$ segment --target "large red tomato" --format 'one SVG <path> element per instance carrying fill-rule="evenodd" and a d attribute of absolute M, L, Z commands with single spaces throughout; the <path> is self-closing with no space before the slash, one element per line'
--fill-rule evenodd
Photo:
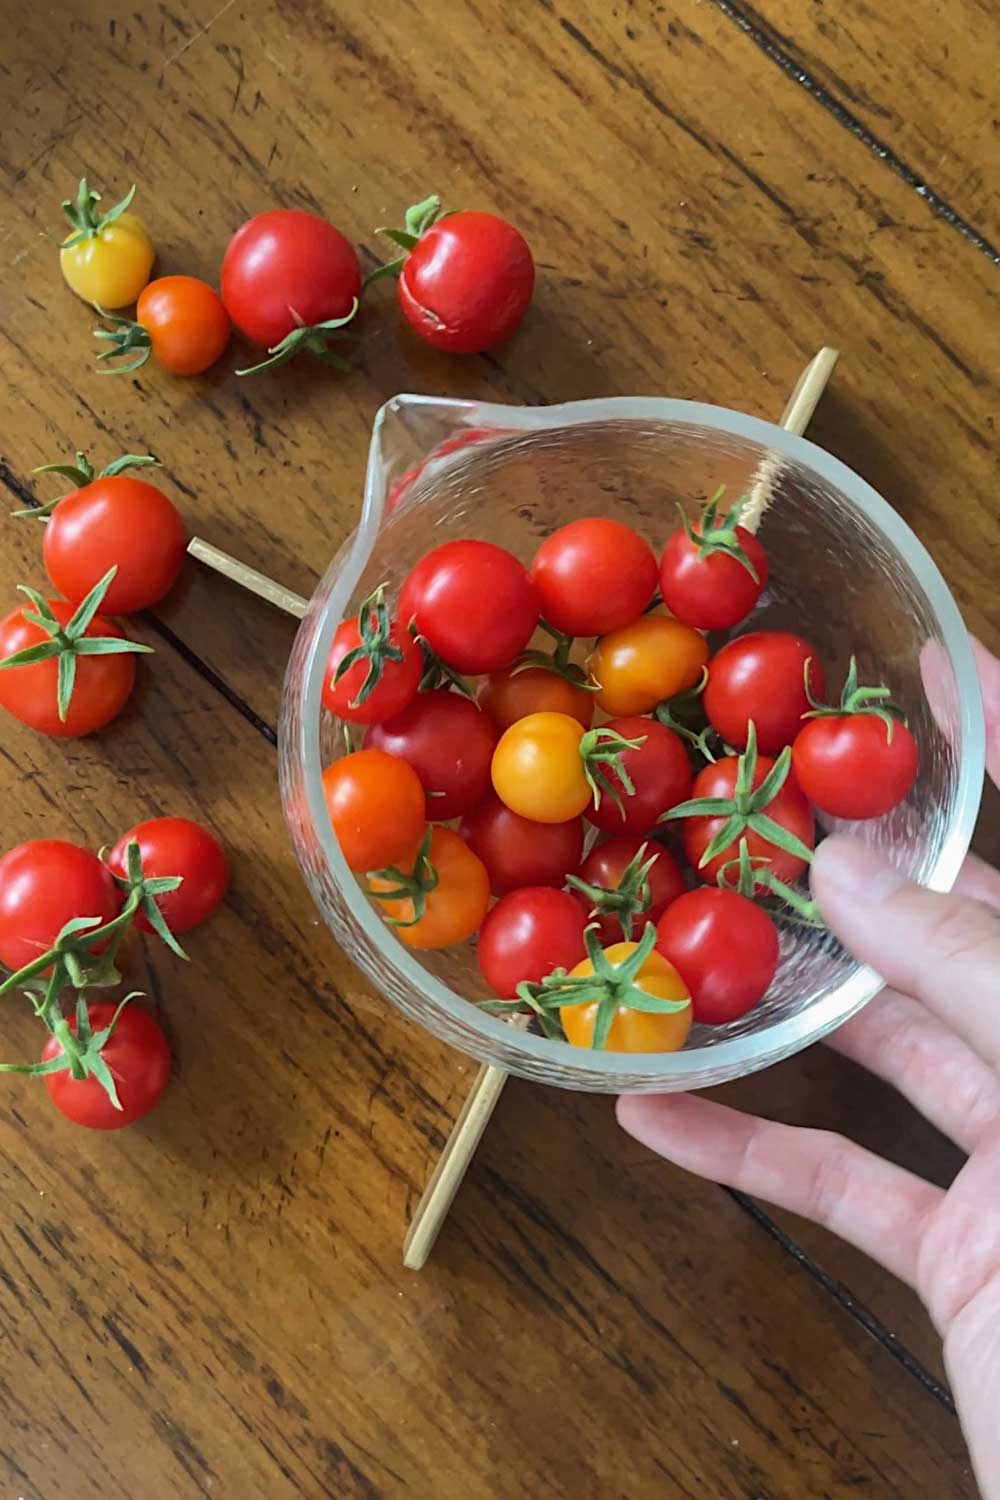
<path fill-rule="evenodd" d="M 125 641 L 119 626 L 96 614 L 82 633 L 81 640 L 96 639 L 123 643 L 122 650 L 112 654 L 76 655 L 71 646 L 64 647 L 59 655 L 24 665 L 4 666 L 9 659 L 53 640 L 53 633 L 25 617 L 37 611 L 24 605 L 0 621 L 0 705 L 26 725 L 53 737 L 70 738 L 93 733 L 114 719 L 123 708 L 134 687 L 136 669 L 133 652 L 148 649 Z M 63 718 L 59 713 L 60 657 L 74 655 L 75 669 L 71 695 Z M 73 621 L 74 607 L 62 599 L 45 600 L 55 626 L 65 628 Z"/>
<path fill-rule="evenodd" d="M 108 865 L 116 876 L 127 878 L 127 848 L 132 841 L 138 843 L 143 876 L 150 878 L 181 876 L 181 884 L 175 890 L 164 892 L 154 898 L 168 928 L 174 935 L 186 932 L 210 918 L 225 896 L 229 881 L 228 863 L 221 844 L 209 830 L 190 819 L 172 816 L 147 820 L 133 827 L 118 840 L 107 859 Z M 135 924 L 144 931 L 153 931 L 147 916 L 140 909 Z"/>
<path fill-rule="evenodd" d="M 760 1001 L 770 985 L 777 968 L 779 953 L 777 931 L 768 913 L 740 894 L 716 888 L 687 892 L 666 909 L 658 921 L 656 948 L 672 963 L 690 991 L 694 1021 L 706 1024 L 721 1024 L 739 1018 Z"/>
<path fill-rule="evenodd" d="M 499 895 L 522 886 L 562 886 L 567 874 L 579 866 L 584 844 L 584 824 L 579 816 L 562 823 L 537 823 L 509 809 L 492 790 L 462 821 L 459 832 L 487 868 L 493 893 Z"/>
<path fill-rule="evenodd" d="M 15 972 L 47 953 L 68 921 L 77 917 L 99 918 L 103 927 L 120 913 L 123 897 L 110 872 L 93 852 L 63 840 L 39 839 L 18 845 L 0 858 L 0 962 Z"/>
<path fill-rule="evenodd" d="M 759 598 L 768 580 L 768 558 L 756 537 L 738 524 L 739 504 L 725 517 L 717 514 L 721 491 L 707 505 L 701 519 L 692 526 L 686 523 L 671 535 L 664 550 L 660 570 L 660 590 L 666 606 L 677 619 L 700 630 L 724 630 L 733 627 L 749 613 Z"/>
<path fill-rule="evenodd" d="M 185 526 L 175 506 L 156 486 L 127 475 L 101 476 L 63 497 L 55 506 L 44 528 L 43 555 L 46 569 L 55 588 L 73 604 L 78 604 L 114 565 L 117 569 L 100 606 L 109 615 L 130 614 L 147 608 L 161 600 L 177 580 L 188 546 Z"/>
<path fill-rule="evenodd" d="M 547 887 L 529 887 L 516 890 L 502 897 L 483 920 L 478 939 L 477 954 L 481 970 L 496 994 L 502 998 L 514 998 L 520 982 L 537 983 L 557 968 L 568 970 L 584 958 L 584 913 L 572 895 Z"/>
<path fill-rule="evenodd" d="M 750 860 L 765 860 L 771 875 L 790 885 L 806 867 L 805 855 L 781 848 L 762 830 L 758 820 L 761 816 L 811 850 L 816 839 L 813 813 L 791 770 L 778 791 L 759 807 L 752 794 L 761 788 L 776 765 L 770 757 L 760 756 L 755 762 L 746 795 L 740 792 L 740 760 L 729 756 L 705 767 L 694 780 L 691 799 L 722 800 L 728 808 L 709 814 L 689 814 L 684 817 L 683 832 L 686 857 L 704 882 L 714 884 L 723 865 L 738 858 L 740 839 L 745 837 Z M 742 821 L 724 847 L 702 865 L 702 859 L 711 844 L 737 814 Z"/>
<path fill-rule="evenodd" d="M 399 304 L 408 323 L 423 340 L 436 347 L 455 353 L 481 353 L 508 338 L 521 322 L 533 294 L 535 270 L 531 252 L 522 235 L 508 221 L 487 212 L 469 211 L 448 214 L 425 230 L 404 260 L 397 285 Z"/>
<path fill-rule="evenodd" d="M 116 1108 L 102 1083 L 92 1074 L 77 1081 L 67 1069 L 43 1075 L 44 1085 L 56 1109 L 73 1122 L 92 1129 L 109 1130 L 126 1127 L 146 1115 L 158 1101 L 169 1079 L 171 1056 L 165 1036 L 153 1017 L 132 1002 L 121 1011 L 112 1034 L 99 1053 L 114 1082 L 120 1108 Z M 87 1008 L 88 1023 L 95 1034 L 111 1024 L 116 1008 L 111 1002 L 88 1003 Z M 60 1056 L 64 1050 L 58 1038 L 51 1035 L 40 1056 L 43 1062 Z M 67 1019 L 71 1033 L 78 1034 L 76 1015 Z"/>
<path fill-rule="evenodd" d="M 674 856 L 659 842 L 636 835 L 624 834 L 610 837 L 595 846 L 580 866 L 571 882 L 588 920 L 598 922 L 601 947 L 638 936 L 647 921 L 655 921 L 686 889 L 684 875 Z M 641 882 L 636 878 L 648 864 L 648 871 Z M 579 882 L 589 889 L 582 891 Z"/>
<path fill-rule="evenodd" d="M 509 552 L 495 544 L 474 540 L 455 540 L 432 549 L 414 566 L 401 588 L 398 617 L 404 628 L 414 622 L 417 631 L 441 659 L 460 673 L 492 673 L 510 664 L 522 651 L 536 627 L 539 612 L 536 592 L 526 568 Z"/>
<path fill-rule="evenodd" d="M 821 699 L 826 685 L 823 669 L 815 648 L 800 637 L 783 632 L 757 631 L 735 638 L 722 647 L 710 661 L 702 701 L 707 718 L 729 746 L 742 750 L 747 745 L 748 721 L 754 721 L 759 749 L 766 754 L 776 754 L 794 740 L 811 705 L 804 686 L 807 661 L 812 698 Z"/>
<path fill-rule="evenodd" d="M 408 762 L 418 774 L 425 792 L 427 817 L 436 822 L 448 821 L 472 810 L 490 790 L 492 757 L 497 738 L 491 719 L 468 698 L 444 688 L 420 692 L 394 719 L 371 726 L 366 735 L 365 747 L 380 750 Z"/>
<path fill-rule="evenodd" d="M 637 748 L 622 750 L 618 763 L 631 782 L 632 792 L 612 764 L 605 768 L 611 791 L 602 793 L 599 805 L 588 809 L 585 816 L 599 828 L 612 833 L 643 834 L 654 828 L 663 813 L 691 794 L 692 776 L 688 754 L 680 738 L 671 730 L 655 720 L 636 716 L 612 719 L 604 728 L 615 732 L 624 739 L 641 741 Z"/>
<path fill-rule="evenodd" d="M 649 603 L 657 584 L 657 564 L 649 544 L 628 526 L 609 518 L 591 517 L 574 521 L 558 529 L 540 545 L 531 571 L 538 593 L 540 612 L 549 625 L 569 636 L 597 636 L 616 630 L 636 620 Z"/>

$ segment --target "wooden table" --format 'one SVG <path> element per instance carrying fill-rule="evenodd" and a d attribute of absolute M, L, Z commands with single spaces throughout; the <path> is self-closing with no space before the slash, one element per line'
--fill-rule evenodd
<path fill-rule="evenodd" d="M 82 445 L 103 462 L 125 449 L 156 452 L 192 528 L 305 593 L 356 517 L 371 418 L 400 388 L 532 403 L 622 393 L 671 393 L 775 416 L 800 365 L 825 340 L 846 355 L 810 434 L 860 471 L 896 505 L 935 553 L 973 629 L 1000 648 L 996 531 L 997 11 L 975 0 L 874 9 L 860 0 L 620 5 L 326 0 L 182 0 L 118 9 L 108 0 L 6 5 L 0 85 L 6 206 L 2 231 L 3 496 L 10 506 L 55 490 L 29 471 Z M 318 921 L 290 856 L 275 789 L 274 723 L 292 622 L 194 568 L 171 600 L 136 627 L 155 648 L 132 709 L 105 735 L 64 746 L 2 725 L 3 845 L 42 834 L 102 844 L 139 816 L 178 810 L 210 821 L 233 852 L 234 891 L 216 922 L 190 937 L 190 966 L 151 946 L 133 967 L 176 1048 L 176 1079 L 149 1122 L 107 1139 L 70 1129 L 28 1080 L 2 1088 L 2 1496 L 17 1500 L 223 1496 L 239 1500 L 523 1500 L 706 1496 L 742 1500 L 974 1494 L 933 1331 L 913 1296 L 823 1232 L 669 1169 L 616 1131 L 609 1101 L 511 1084 L 426 1272 L 401 1269 L 400 1236 L 475 1066 L 404 1024 L 368 988 Z M 450 361 L 401 331 L 387 284 L 373 294 L 346 379 L 306 361 L 244 385 L 231 374 L 245 349 L 202 380 L 174 381 L 149 365 L 134 378 L 99 380 L 91 366 L 90 313 L 62 287 L 53 248 L 59 208 L 82 172 L 110 192 L 136 181 L 166 269 L 215 277 L 227 236 L 248 214 L 279 203 L 325 211 L 361 242 L 427 191 L 514 217 L 542 265 L 535 305 L 520 335 L 493 357 Z M 850 1133 L 943 1181 L 958 1156 L 892 1093 L 821 1048 L 725 1092 L 744 1106 Z M 36 528 L 4 525 L 3 596 L 42 577 Z M 3 1054 L 32 1055 L 37 1023 L 7 1002 Z M 991 803 L 979 847 L 996 858 L 999 825 Z"/>

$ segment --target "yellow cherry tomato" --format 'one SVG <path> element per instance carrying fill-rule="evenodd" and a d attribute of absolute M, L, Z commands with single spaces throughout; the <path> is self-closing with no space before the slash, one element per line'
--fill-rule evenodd
<path fill-rule="evenodd" d="M 494 751 L 491 771 L 494 788 L 507 807 L 524 817 L 540 823 L 562 823 L 579 816 L 592 801 L 592 792 L 579 746 L 585 731 L 579 721 L 567 714 L 545 711 L 529 714 L 512 725 L 503 733 Z"/>
<path fill-rule="evenodd" d="M 103 309 L 116 309 L 134 303 L 149 280 L 155 256 L 155 249 L 146 228 L 138 217 L 126 210 L 135 188 L 119 203 L 102 216 L 97 207 L 101 196 L 90 191 L 85 178 L 81 183 L 76 203 L 68 201 L 62 206 L 75 227 L 60 249 L 60 265 L 67 284 L 81 298 Z"/>
<path fill-rule="evenodd" d="M 693 628 L 663 614 L 649 614 L 600 638 L 589 660 L 589 672 L 602 688 L 596 695 L 598 705 L 612 717 L 646 714 L 661 701 L 696 686 L 709 657 L 708 646 L 704 636 Z"/>
<path fill-rule="evenodd" d="M 603 1050 L 630 1053 L 670 1052 L 682 1049 L 691 1028 L 692 1016 L 690 1003 L 682 1010 L 670 1013 L 651 1013 L 635 1010 L 625 1005 L 618 1005 Z M 647 957 L 633 983 L 640 990 L 656 998 L 673 1001 L 690 1000 L 689 991 L 674 966 L 654 949 Z M 598 1007 L 596 1002 L 561 1008 L 559 1012 L 567 1039 L 573 1046 L 591 1048 Z M 634 953 L 638 945 L 634 942 L 621 942 L 604 949 L 604 955 L 611 964 L 618 965 Z M 569 972 L 573 978 L 590 976 L 594 971 L 591 961 L 586 958 Z"/>

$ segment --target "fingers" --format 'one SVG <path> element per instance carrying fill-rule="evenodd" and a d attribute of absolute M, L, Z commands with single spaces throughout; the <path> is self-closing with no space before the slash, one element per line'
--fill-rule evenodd
<path fill-rule="evenodd" d="M 920 671 L 925 692 L 932 714 L 945 736 L 954 744 L 957 712 L 955 678 L 946 650 L 940 641 L 931 638 L 920 651 Z M 1000 787 L 1000 662 L 973 636 L 969 638 L 975 660 L 983 702 L 985 730 L 985 756 L 987 773 L 996 785 Z"/>
<path fill-rule="evenodd" d="M 623 1096 L 617 1103 L 618 1120 L 625 1130 L 668 1160 L 695 1173 L 761 1198 L 822 1224 L 913 1284 L 923 1226 L 943 1197 L 942 1191 L 836 1135 L 759 1120 L 694 1095 Z"/>
<path fill-rule="evenodd" d="M 968 854 L 953 888 L 955 893 L 983 903 L 1000 912 L 1000 872 L 974 854 Z"/>
<path fill-rule="evenodd" d="M 918 1002 L 888 989 L 826 1040 L 828 1045 L 886 1081 L 907 1098 L 929 1121 L 970 1154 L 986 1133 L 1000 1118 L 1000 1082 L 995 1072 L 974 1053 L 969 1045 Z"/>
<path fill-rule="evenodd" d="M 837 836 L 823 841 L 812 864 L 811 879 L 816 900 L 835 933 L 858 958 L 874 967 L 890 985 L 918 999 L 969 1043 L 981 1058 L 995 1066 L 1000 1059 L 1000 914 L 980 902 L 960 896 L 933 893 L 911 884 L 869 847 Z"/>

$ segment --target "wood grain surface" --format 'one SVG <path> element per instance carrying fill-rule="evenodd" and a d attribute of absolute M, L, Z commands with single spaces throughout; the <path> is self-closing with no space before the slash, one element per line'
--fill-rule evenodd
<path fill-rule="evenodd" d="M 980 107 L 991 18 L 972 0 L 926 26 L 903 24 L 903 7 L 710 4 L 618 6 L 462 0 L 439 18 L 410 0 L 235 0 L 118 8 L 107 0 L 60 0 L 45 9 L 3 0 L 0 165 L 8 199 L 0 241 L 0 363 L 4 384 L 1 496 L 13 504 L 56 491 L 30 469 L 83 445 L 102 461 L 125 449 L 156 452 L 192 529 L 305 594 L 354 523 L 373 413 L 401 388 L 527 403 L 636 392 L 696 397 L 775 417 L 803 360 L 826 340 L 845 356 L 809 434 L 874 482 L 933 550 L 973 628 L 998 649 L 996 351 L 995 138 Z M 190 941 L 190 966 L 155 948 L 132 953 L 131 973 L 170 1032 L 177 1077 L 150 1121 L 107 1139 L 69 1130 L 30 1081 L 5 1084 L 0 1109 L 0 1179 L 7 1208 L 0 1234 L 0 1464 L 4 1496 L 382 1500 L 717 1497 L 974 1495 L 933 1332 L 912 1295 L 823 1232 L 675 1173 L 616 1132 L 609 1102 L 510 1084 L 427 1270 L 406 1274 L 398 1260 L 404 1226 L 475 1069 L 396 1017 L 355 972 L 313 913 L 282 829 L 272 750 L 280 678 L 294 623 L 193 566 L 175 596 L 136 628 L 158 653 L 143 664 L 134 707 L 101 737 L 64 746 L 0 725 L 5 846 L 40 833 L 101 844 L 140 815 L 186 811 L 214 825 L 233 853 L 234 891 L 221 915 Z M 165 269 L 214 276 L 228 236 L 246 215 L 277 203 L 323 210 L 373 256 L 374 230 L 433 187 L 451 204 L 497 208 L 522 225 L 541 265 L 536 302 L 520 334 L 493 357 L 449 361 L 401 331 L 388 285 L 374 291 L 342 378 L 305 361 L 249 384 L 234 378 L 239 346 L 203 379 L 97 378 L 87 310 L 62 287 L 54 252 L 59 205 L 83 171 L 109 194 L 135 181 Z M 841 1130 L 944 1181 L 960 1158 L 894 1094 L 822 1048 L 724 1091 L 744 1108 Z M 3 597 L 42 576 L 34 527 L 8 521 L 0 561 Z M 36 1023 L 8 1002 L 3 1055 L 31 1055 Z M 865 126 L 861 133 L 781 61 L 786 52 Z M 1000 820 L 989 802 L 979 847 L 1000 857 Z M 894 161 L 956 211 L 947 218 Z"/>

